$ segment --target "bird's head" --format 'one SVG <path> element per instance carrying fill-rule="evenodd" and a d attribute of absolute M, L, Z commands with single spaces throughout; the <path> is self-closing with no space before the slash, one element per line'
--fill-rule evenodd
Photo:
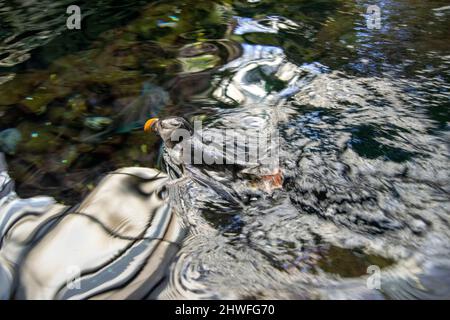
<path fill-rule="evenodd" d="M 144 126 L 144 132 L 154 132 L 158 134 L 162 139 L 167 148 L 172 148 L 178 143 L 189 137 L 193 135 L 193 129 L 188 121 L 181 117 L 169 117 L 164 119 L 152 118 L 147 121 Z"/>

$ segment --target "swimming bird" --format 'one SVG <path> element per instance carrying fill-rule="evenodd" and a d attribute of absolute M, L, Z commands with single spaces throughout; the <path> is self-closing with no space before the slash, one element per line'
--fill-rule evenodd
<path fill-rule="evenodd" d="M 280 168 L 276 168 L 269 173 L 261 164 L 246 162 L 245 158 L 239 157 L 236 153 L 245 152 L 243 148 L 235 148 L 231 151 L 218 143 L 227 143 L 219 138 L 211 143 L 205 143 L 201 132 L 196 132 L 190 123 L 182 117 L 168 117 L 163 119 L 151 118 L 144 124 L 144 132 L 154 132 L 160 136 L 164 144 L 163 158 L 166 170 L 171 178 L 183 180 L 187 177 L 203 185 L 211 188 L 227 200 L 237 204 L 244 194 L 260 191 L 270 193 L 274 190 L 282 188 L 283 178 Z"/>

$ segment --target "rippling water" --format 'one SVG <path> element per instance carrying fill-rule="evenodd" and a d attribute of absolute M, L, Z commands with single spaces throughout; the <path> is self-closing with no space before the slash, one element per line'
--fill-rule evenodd
<path fill-rule="evenodd" d="M 450 14 L 447 1 L 382 1 L 381 8 L 381 29 L 368 29 L 365 17 L 368 1 L 260 1 L 190 2 L 164 1 L 123 8 L 110 1 L 94 1 L 86 12 L 82 35 L 64 30 L 64 1 L 53 7 L 54 20 L 31 4 L 14 5 L 6 1 L 1 2 L 2 32 L 0 103 L 2 130 L 1 144 L 21 196 L 50 195 L 70 205 L 92 190 L 102 173 L 125 166 L 159 167 L 159 140 L 139 132 L 144 120 L 150 116 L 182 115 L 190 120 L 201 119 L 207 132 L 232 128 L 242 137 L 256 128 L 280 133 L 280 166 L 284 179 L 282 188 L 266 192 L 249 177 L 231 174 L 219 166 L 208 171 L 209 176 L 239 193 L 239 205 L 229 203 L 209 188 L 195 182 L 173 186 L 169 199 L 190 231 L 161 285 L 148 296 L 155 298 L 450 298 L 448 125 L 450 52 L 449 40 Z M 381 291 L 367 288 L 368 267 L 376 265 L 381 269 Z M 91 29 L 97 19 L 108 16 L 102 27 Z"/>

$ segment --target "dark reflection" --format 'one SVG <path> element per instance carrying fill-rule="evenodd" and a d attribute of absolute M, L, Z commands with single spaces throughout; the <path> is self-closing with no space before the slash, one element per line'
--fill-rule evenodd
<path fill-rule="evenodd" d="M 358 277 L 367 275 L 367 268 L 370 266 L 375 265 L 383 268 L 393 264 L 393 260 L 384 258 L 380 256 L 366 254 L 358 249 L 348 250 L 342 248 L 331 246 L 326 251 L 326 255 L 319 260 L 318 267 L 326 272 L 339 274 L 341 276 L 346 278 L 351 277 Z"/>
<path fill-rule="evenodd" d="M 361 156 L 373 159 L 380 157 L 383 157 L 387 160 L 398 162 L 402 162 L 412 159 L 413 154 L 399 148 L 394 148 L 380 143 L 376 141 L 378 131 L 380 136 L 384 139 L 390 140 L 391 137 L 388 132 L 384 132 L 368 126 L 364 126 L 352 129 L 352 138 L 349 143 L 352 148 Z"/>

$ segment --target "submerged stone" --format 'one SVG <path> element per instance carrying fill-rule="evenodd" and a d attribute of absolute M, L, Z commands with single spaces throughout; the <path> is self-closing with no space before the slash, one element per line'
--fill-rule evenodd
<path fill-rule="evenodd" d="M 24 122 L 18 125 L 18 129 L 24 138 L 24 139 L 20 141 L 20 145 L 18 145 L 18 150 L 25 153 L 30 154 L 35 153 L 43 153 L 45 154 L 56 149 L 61 143 L 62 139 L 56 135 L 54 131 L 55 129 L 50 126 L 46 126 L 27 122 Z"/>
<path fill-rule="evenodd" d="M 113 121 L 112 119 L 105 117 L 86 117 L 84 121 L 84 125 L 89 128 L 96 131 L 99 131 L 105 128 L 110 125 Z"/>
<path fill-rule="evenodd" d="M 186 57 L 178 58 L 181 63 L 183 68 L 183 72 L 190 73 L 200 72 L 209 69 L 213 68 L 220 63 L 220 58 L 216 56 L 208 54 L 194 57 Z"/>
<path fill-rule="evenodd" d="M 20 131 L 14 128 L 10 128 L 0 132 L 0 149 L 4 152 L 8 154 L 14 154 L 16 150 L 16 148 L 22 137 Z"/>

